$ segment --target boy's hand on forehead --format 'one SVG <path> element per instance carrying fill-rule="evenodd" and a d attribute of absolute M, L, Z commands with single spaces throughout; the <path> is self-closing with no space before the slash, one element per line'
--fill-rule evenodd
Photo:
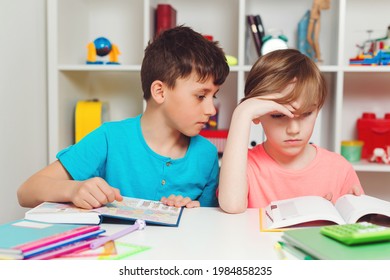
<path fill-rule="evenodd" d="M 279 113 L 277 114 L 282 114 L 293 119 L 295 110 L 294 106 L 290 104 L 279 104 L 273 100 L 281 96 L 279 92 L 274 94 L 272 94 L 265 96 L 255 97 L 248 99 L 241 103 L 238 107 L 237 113 L 245 116 L 245 118 L 248 118 L 256 124 L 260 122 L 260 118 L 265 115 Z"/>
<path fill-rule="evenodd" d="M 184 197 L 180 195 L 176 196 L 172 194 L 167 199 L 166 197 L 162 197 L 160 201 L 164 204 L 170 206 L 178 207 L 182 207 L 191 208 L 200 207 L 200 205 L 199 201 L 194 201 L 192 200 L 188 197 Z"/>

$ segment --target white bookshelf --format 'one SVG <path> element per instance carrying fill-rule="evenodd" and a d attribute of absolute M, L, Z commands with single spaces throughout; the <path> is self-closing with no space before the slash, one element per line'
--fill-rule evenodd
<path fill-rule="evenodd" d="M 266 31 L 272 28 L 281 30 L 287 36 L 289 47 L 296 48 L 298 22 L 307 10 L 311 8 L 312 0 L 277 0 L 273 1 L 261 0 L 169 0 L 165 1 L 145 0 L 48 0 L 47 16 L 48 34 L 48 52 L 49 160 L 53 161 L 58 151 L 73 143 L 74 109 L 77 101 L 81 99 L 99 98 L 109 104 L 110 120 L 124 119 L 141 113 L 144 109 L 140 79 L 139 75 L 144 49 L 153 34 L 154 18 L 154 9 L 158 3 L 170 3 L 177 11 L 177 24 L 185 24 L 204 34 L 212 35 L 221 45 L 226 53 L 238 58 L 238 65 L 231 67 L 231 72 L 218 97 L 220 105 L 220 128 L 228 128 L 232 111 L 243 96 L 245 79 L 254 61 L 247 58 L 253 41 L 247 39 L 246 14 L 261 14 Z M 313 141 L 326 148 L 340 153 L 340 141 L 356 138 L 356 122 L 363 112 L 375 112 L 379 118 L 390 111 L 390 67 L 348 66 L 348 59 L 356 55 L 357 51 L 356 44 L 368 39 L 366 30 L 373 29 L 372 38 L 383 37 L 389 24 L 388 15 L 390 4 L 389 0 L 376 0 L 375 4 L 362 0 L 332 0 L 330 10 L 322 11 L 320 43 L 324 61 L 320 68 L 326 78 L 329 88 L 329 96 L 317 122 Z M 122 65 L 86 65 L 87 44 L 99 36 L 105 36 L 118 46 L 122 54 L 118 57 Z M 360 163 L 355 165 L 356 171 L 384 173 L 390 171 L 390 165 Z M 261 129 L 251 132 L 251 141 L 261 141 L 262 135 Z"/>

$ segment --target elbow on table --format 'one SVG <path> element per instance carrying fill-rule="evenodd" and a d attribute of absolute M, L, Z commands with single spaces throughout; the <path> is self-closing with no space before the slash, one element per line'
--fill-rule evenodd
<path fill-rule="evenodd" d="M 242 204 L 238 204 L 228 203 L 219 202 L 219 205 L 222 210 L 227 213 L 232 214 L 237 214 L 245 212 L 247 208 L 247 205 Z"/>

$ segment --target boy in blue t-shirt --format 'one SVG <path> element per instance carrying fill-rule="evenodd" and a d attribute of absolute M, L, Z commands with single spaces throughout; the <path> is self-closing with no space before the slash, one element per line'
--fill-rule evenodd
<path fill-rule="evenodd" d="M 153 200 L 161 200 L 164 204 L 179 207 L 217 206 L 216 192 L 219 171 L 217 149 L 209 141 L 198 135 L 211 116 L 217 114 L 212 100 L 230 72 L 222 49 L 214 42 L 209 41 L 189 27 L 180 26 L 164 32 L 146 47 L 141 69 L 141 78 L 143 95 L 147 105 L 143 114 L 126 120 L 106 123 L 86 136 L 79 142 L 59 152 L 55 161 L 29 178 L 18 190 L 19 203 L 25 207 L 34 207 L 43 201 L 62 202 L 73 202 L 76 206 L 88 209 L 99 207 L 115 200 L 121 201 L 123 196 L 134 197 Z"/>

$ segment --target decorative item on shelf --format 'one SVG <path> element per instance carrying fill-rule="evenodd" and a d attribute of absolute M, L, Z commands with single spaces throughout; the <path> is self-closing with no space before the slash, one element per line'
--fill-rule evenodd
<path fill-rule="evenodd" d="M 374 153 L 374 149 L 379 148 L 386 150 L 389 145 L 390 147 L 390 113 L 386 113 L 383 119 L 377 119 L 375 113 L 367 112 L 362 113 L 362 117 L 357 120 L 357 125 L 358 139 L 364 142 L 364 146 L 362 150 L 362 158 L 369 159 Z"/>
<path fill-rule="evenodd" d="M 202 131 L 201 129 L 200 135 L 206 138 L 217 147 L 218 153 L 223 153 L 225 147 L 228 134 L 228 130 L 211 130 L 203 129 Z"/>
<path fill-rule="evenodd" d="M 307 41 L 314 51 L 314 60 L 319 63 L 322 63 L 323 61 L 320 50 L 319 42 L 319 38 L 321 23 L 320 17 L 321 15 L 321 10 L 326 10 L 330 9 L 330 0 L 313 0 L 313 4 L 310 13 L 310 17 L 307 30 Z"/>
<path fill-rule="evenodd" d="M 341 144 L 341 155 L 345 158 L 350 162 L 359 162 L 361 159 L 362 149 L 364 145 L 364 141 L 355 140 L 352 140 L 348 141 L 342 141 Z"/>
<path fill-rule="evenodd" d="M 370 159 L 370 162 L 381 163 L 389 164 L 390 162 L 390 156 L 387 152 L 386 154 L 386 150 L 382 148 L 375 148 L 373 151 L 373 153 Z M 389 147 L 388 145 L 388 151 L 389 149 L 390 145 Z"/>
<path fill-rule="evenodd" d="M 374 30 L 367 30 L 369 37 L 366 41 L 364 41 L 362 45 L 357 45 L 359 50 L 357 56 L 349 59 L 350 65 L 390 65 L 390 26 L 388 26 L 386 36 L 381 38 L 371 39 L 370 35 Z"/>
<path fill-rule="evenodd" d="M 238 59 L 236 57 L 229 55 L 225 55 L 227 63 L 230 66 L 234 66 L 238 64 Z"/>
<path fill-rule="evenodd" d="M 307 10 L 304 15 L 298 23 L 298 46 L 297 46 L 299 51 L 312 59 L 314 59 L 314 51 L 312 47 L 309 43 L 307 39 L 308 23 L 309 25 L 310 15 L 310 10 Z"/>
<path fill-rule="evenodd" d="M 272 29 L 268 32 L 269 34 L 264 36 L 263 39 L 261 51 L 261 54 L 264 55 L 275 50 L 284 49 L 288 49 L 288 38 L 284 35 L 283 35 L 281 30 Z"/>
<path fill-rule="evenodd" d="M 100 37 L 89 43 L 87 47 L 88 51 L 86 64 L 120 64 L 118 61 L 118 55 L 121 53 L 116 45 L 111 43 L 107 38 L 103 37 Z M 108 56 L 109 61 L 105 62 L 101 60 L 97 60 L 97 56 L 102 57 Z"/>
<path fill-rule="evenodd" d="M 91 100 L 81 100 L 77 102 L 75 110 L 75 143 L 79 142 L 83 137 L 97 128 L 104 122 L 107 121 L 108 113 L 108 108 L 107 104 L 102 102 L 97 99 L 93 99 Z"/>

